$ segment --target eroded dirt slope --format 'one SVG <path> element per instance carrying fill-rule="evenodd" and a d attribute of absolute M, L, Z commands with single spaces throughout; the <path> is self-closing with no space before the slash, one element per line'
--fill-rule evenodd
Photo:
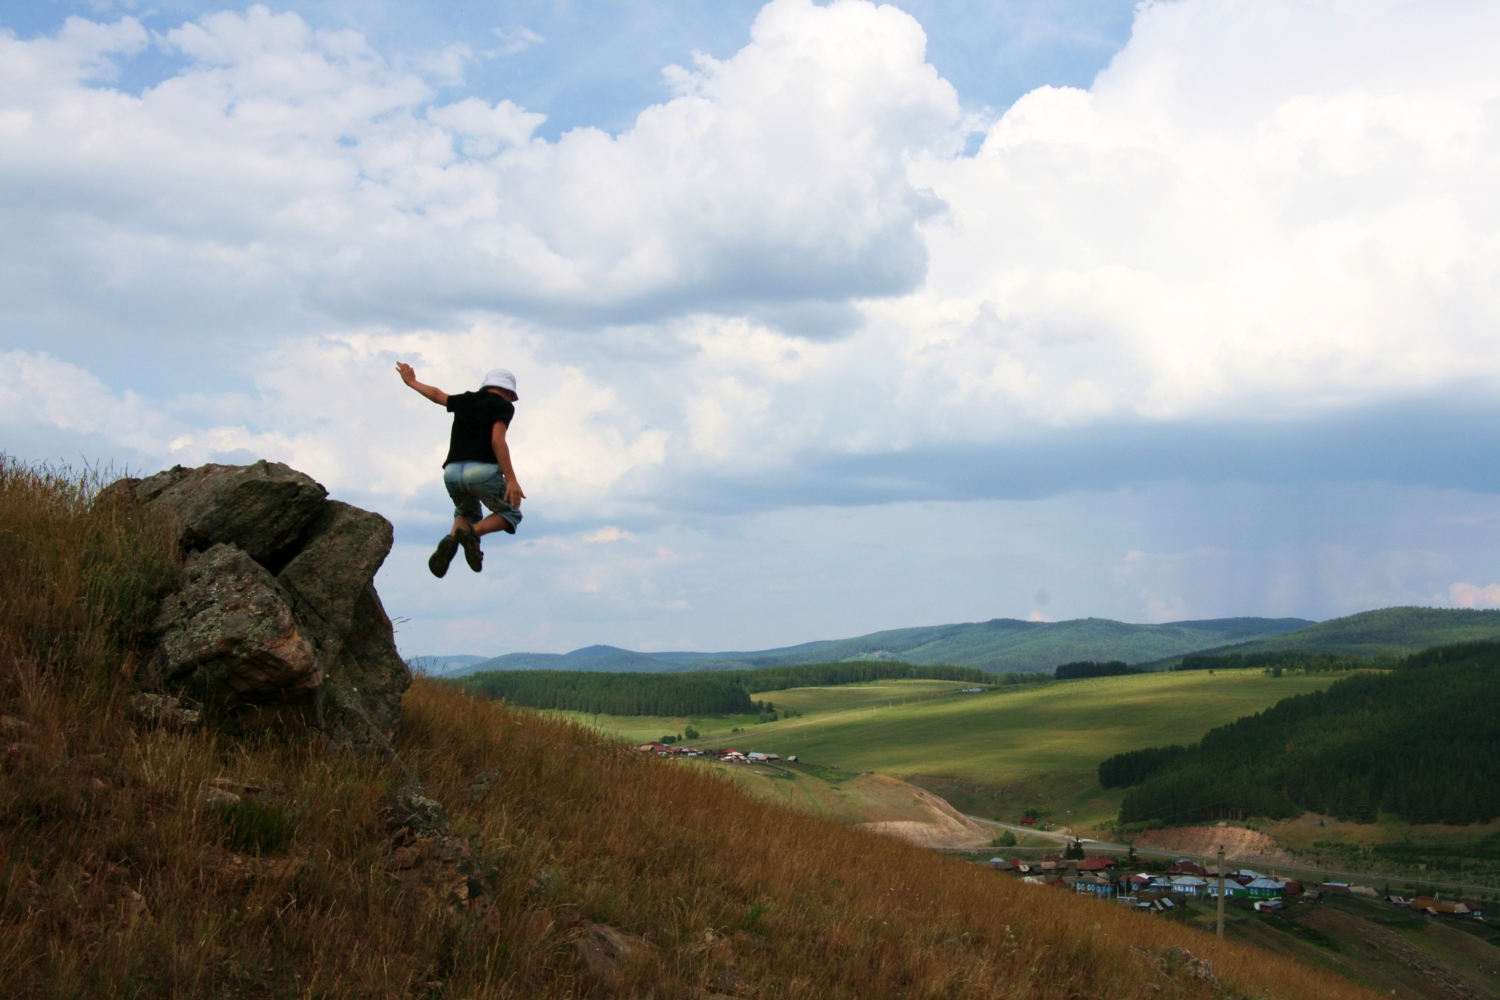
<path fill-rule="evenodd" d="M 1200 826 L 1148 831 L 1136 837 L 1135 842 L 1138 847 L 1206 856 L 1215 854 L 1221 844 L 1225 849 L 1227 859 L 1248 864 L 1276 865 L 1297 865 L 1306 863 L 1283 848 L 1271 837 L 1261 832 L 1239 827 Z"/>

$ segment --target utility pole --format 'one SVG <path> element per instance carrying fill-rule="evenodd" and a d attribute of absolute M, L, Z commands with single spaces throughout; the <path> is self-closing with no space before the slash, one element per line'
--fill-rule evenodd
<path fill-rule="evenodd" d="M 1221 940 L 1224 936 L 1224 908 L 1225 878 L 1225 847 L 1221 844 L 1218 848 L 1218 887 L 1217 910 L 1217 935 Z"/>

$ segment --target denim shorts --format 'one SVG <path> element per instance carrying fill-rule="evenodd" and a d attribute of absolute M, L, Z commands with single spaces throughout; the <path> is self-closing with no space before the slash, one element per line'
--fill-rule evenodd
<path fill-rule="evenodd" d="M 504 499 L 506 480 L 498 464 L 477 462 L 453 462 L 444 466 L 444 483 L 455 505 L 454 516 L 471 522 L 477 522 L 482 519 L 481 503 L 491 511 L 500 515 L 507 523 L 506 531 L 513 533 L 522 519 L 522 512 Z"/>

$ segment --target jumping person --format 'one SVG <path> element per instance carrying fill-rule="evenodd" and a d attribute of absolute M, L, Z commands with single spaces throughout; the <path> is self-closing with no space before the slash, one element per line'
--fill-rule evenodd
<path fill-rule="evenodd" d="M 396 367 L 403 383 L 454 414 L 448 453 L 444 463 L 444 484 L 455 505 L 453 529 L 438 544 L 428 563 L 435 577 L 443 577 L 460 546 L 471 570 L 481 572 L 483 556 L 478 537 L 500 530 L 513 534 L 523 517 L 519 507 L 525 496 L 515 476 L 505 436 L 518 398 L 514 374 L 504 369 L 491 370 L 484 378 L 480 390 L 452 395 L 417 380 L 412 366 L 399 362 Z M 484 517 L 481 503 L 492 512 Z"/>

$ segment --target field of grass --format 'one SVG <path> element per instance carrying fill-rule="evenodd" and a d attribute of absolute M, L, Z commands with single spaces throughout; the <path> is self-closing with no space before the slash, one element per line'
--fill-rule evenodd
<path fill-rule="evenodd" d="M 628 717 L 587 717 L 586 721 L 635 740 L 679 732 L 690 721 L 701 734 L 698 744 L 778 753 L 846 771 L 874 771 L 922 784 L 968 813 L 1012 822 L 1032 808 L 1057 825 L 1083 832 L 1103 830 L 1114 818 L 1123 792 L 1099 788 L 1096 777 L 1097 763 L 1114 753 L 1171 743 L 1192 743 L 1209 729 L 1263 709 L 1286 697 L 1323 688 L 1339 678 L 1334 675 L 1286 675 L 1277 679 L 1256 671 L 1147 674 L 1003 688 L 980 694 L 956 693 L 964 685 L 950 682 L 894 681 L 829 688 L 805 688 L 775 693 L 776 704 L 804 714 L 758 726 L 752 720 L 645 720 Z"/>
<path fill-rule="evenodd" d="M 733 746 L 747 750 L 765 750 L 758 743 L 771 724 L 759 724 L 756 715 L 670 717 L 664 716 L 619 716 L 560 711 L 547 714 L 598 728 L 639 744 L 665 736 L 682 734 L 690 725 L 702 735 L 689 743 L 704 746 Z M 946 696 L 971 685 L 961 682 L 926 680 L 902 680 L 819 688 L 805 688 L 756 693 L 756 700 L 769 701 L 778 709 L 789 708 L 805 715 L 852 711 L 864 711 L 889 705 L 913 704 Z"/>

